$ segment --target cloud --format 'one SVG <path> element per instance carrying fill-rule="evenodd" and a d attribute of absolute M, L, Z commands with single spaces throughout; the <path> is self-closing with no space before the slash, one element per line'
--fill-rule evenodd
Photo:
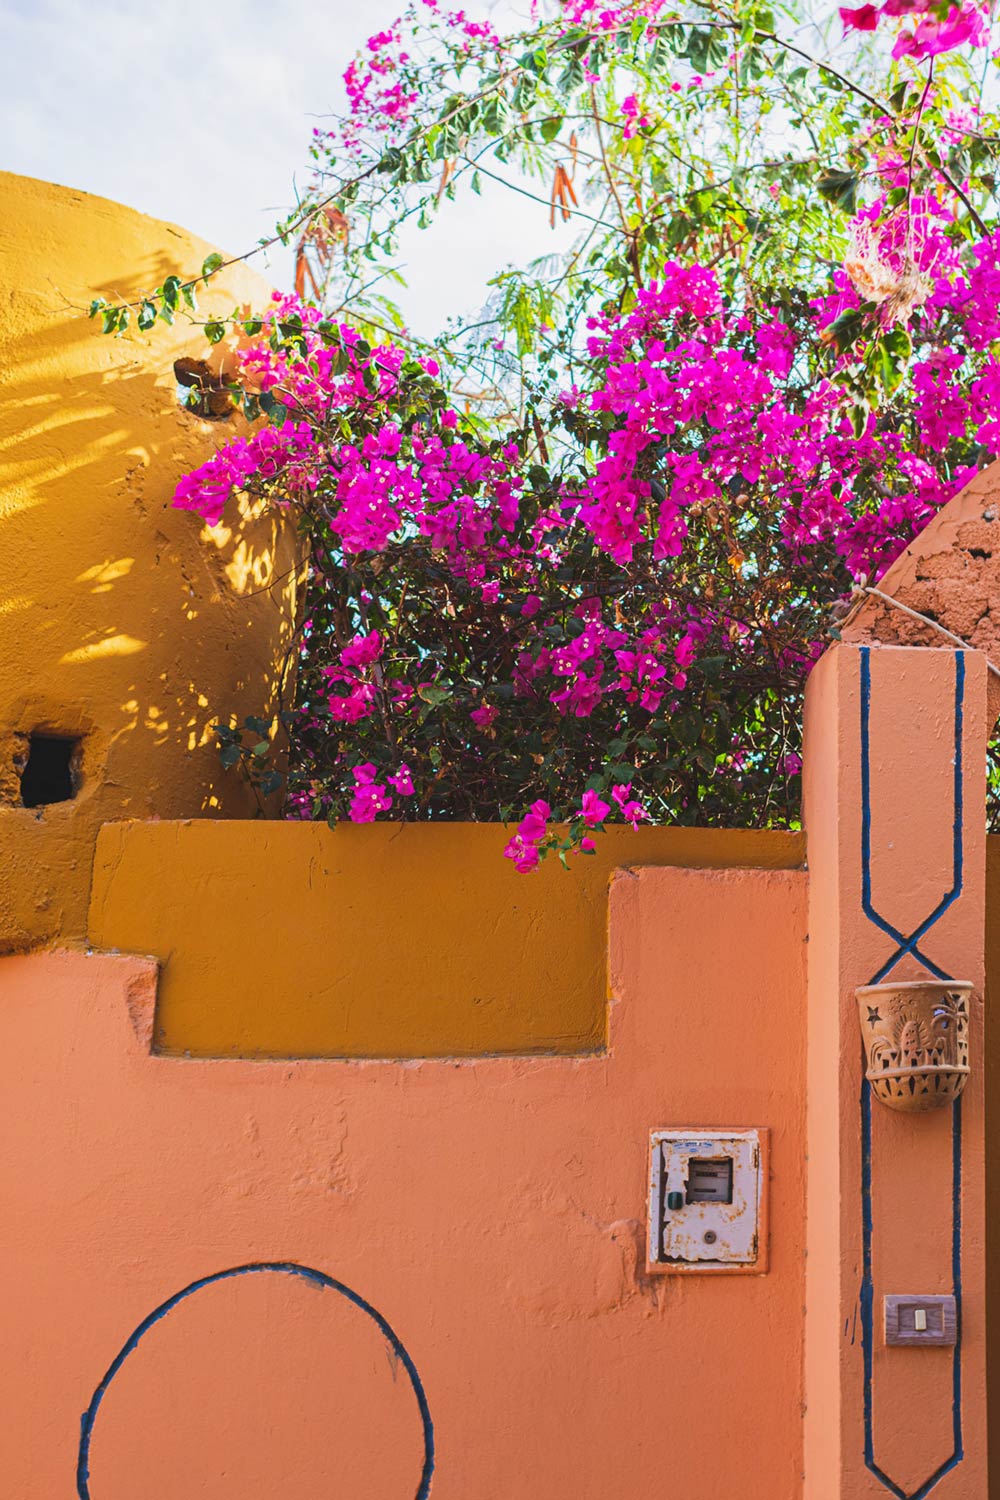
<path fill-rule="evenodd" d="M 295 178 L 306 185 L 306 150 L 314 123 L 344 102 L 340 75 L 366 36 L 394 20 L 402 0 L 366 0 L 363 6 L 343 0 L 185 0 L 141 5 L 114 0 L 0 0 L 0 17 L 5 43 L 0 59 L 0 89 L 6 105 L 7 169 L 114 198 L 144 212 L 182 225 L 228 251 L 244 251 L 270 231 L 276 218 L 295 202 Z M 405 234 L 402 249 L 412 289 L 402 298 L 414 327 L 430 332 L 450 314 L 481 305 L 489 276 L 512 259 L 541 254 L 566 236 L 549 237 L 546 209 L 500 190 L 487 189 L 480 200 L 466 193 L 458 205 L 447 205 L 435 230 Z M 261 270 L 281 285 L 290 281 L 289 256 L 279 251 Z M 469 4 L 469 12 L 508 8 Z"/>

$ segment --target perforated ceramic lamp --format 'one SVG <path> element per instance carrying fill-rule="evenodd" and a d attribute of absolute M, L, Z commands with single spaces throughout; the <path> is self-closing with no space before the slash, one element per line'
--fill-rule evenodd
<path fill-rule="evenodd" d="M 924 980 L 859 987 L 856 992 L 867 1063 L 866 1075 L 876 1098 L 891 1108 L 906 1112 L 921 1112 L 949 1105 L 961 1094 L 969 1074 L 969 1000 L 973 986 L 967 981 Z"/>

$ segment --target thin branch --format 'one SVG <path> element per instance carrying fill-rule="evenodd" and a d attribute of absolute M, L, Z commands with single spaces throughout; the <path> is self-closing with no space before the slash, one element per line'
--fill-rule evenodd
<path fill-rule="evenodd" d="M 490 178 L 506 188 L 548 208 L 550 205 L 549 201 L 521 186 L 506 179 L 475 162 L 470 158 L 463 156 L 463 160 L 476 171 Z M 581 218 L 599 227 L 614 230 L 615 226 L 600 219 L 596 219 L 582 210 L 567 206 L 562 212 L 572 216 Z"/>

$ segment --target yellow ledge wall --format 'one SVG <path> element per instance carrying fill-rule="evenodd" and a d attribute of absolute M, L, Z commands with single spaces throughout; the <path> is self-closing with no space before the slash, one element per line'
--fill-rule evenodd
<path fill-rule="evenodd" d="M 177 478 L 239 429 L 239 422 L 209 423 L 179 409 L 172 363 L 183 353 L 205 353 L 204 336 L 183 317 L 149 333 L 105 338 L 85 314 L 93 296 L 128 299 L 157 285 L 169 274 L 196 275 L 211 247 L 186 232 L 101 198 L 8 174 L 0 174 L 0 255 L 5 290 L 0 305 L 0 870 L 0 952 L 84 936 L 94 842 L 101 823 L 120 817 L 248 816 L 253 810 L 238 778 L 221 774 L 209 727 L 217 718 L 265 711 L 293 611 L 293 555 L 270 519 L 208 531 L 192 516 L 170 507 Z M 35 729 L 82 740 L 82 784 L 77 799 L 36 810 L 22 809 L 16 763 Z M 268 300 L 269 287 L 245 268 L 235 268 L 214 279 L 201 300 L 205 316 Z"/>
<path fill-rule="evenodd" d="M 598 838 L 598 854 L 573 860 L 569 872 L 552 860 L 530 875 L 518 875 L 501 854 L 508 831 L 496 825 L 444 824 L 343 826 L 194 822 L 112 824 L 101 830 L 95 864 L 89 940 L 95 948 L 153 955 L 162 962 L 154 1044 L 158 1051 L 196 1056 L 383 1057 L 594 1051 L 605 1044 L 607 1019 L 607 887 L 618 866 L 794 869 L 803 863 L 804 843 L 799 835 L 771 832 L 612 828 Z"/>

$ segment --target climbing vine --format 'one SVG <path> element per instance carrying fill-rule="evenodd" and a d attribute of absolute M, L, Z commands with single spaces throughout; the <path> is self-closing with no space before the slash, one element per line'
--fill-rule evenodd
<path fill-rule="evenodd" d="M 310 551 L 310 591 L 301 633 L 288 782 L 256 766 L 265 801 L 296 817 L 501 819 L 518 823 L 507 852 L 521 870 L 549 852 L 587 851 L 607 820 L 788 825 L 797 818 L 800 692 L 853 581 L 874 578 L 966 479 L 1000 450 L 1000 236 L 996 216 L 997 129 L 989 16 L 975 3 L 892 0 L 810 19 L 796 6 L 698 4 L 680 15 L 662 0 L 571 0 L 508 33 L 423 0 L 369 41 L 345 74 L 349 110 L 312 135 L 310 193 L 276 234 L 296 247 L 296 287 L 264 308 L 203 325 L 244 428 L 180 483 L 175 502 L 214 526 L 238 493 L 257 496 L 294 518 Z M 570 251 L 498 271 L 481 312 L 423 341 L 410 334 L 392 296 L 400 231 L 411 220 L 443 238 L 488 179 L 579 231 Z M 188 280 L 174 276 L 132 306 L 93 304 L 108 333 L 197 313 L 197 288 L 224 264 L 216 255 Z M 268 725 L 241 727 L 223 726 L 223 753 L 232 764 L 267 760 Z"/>

